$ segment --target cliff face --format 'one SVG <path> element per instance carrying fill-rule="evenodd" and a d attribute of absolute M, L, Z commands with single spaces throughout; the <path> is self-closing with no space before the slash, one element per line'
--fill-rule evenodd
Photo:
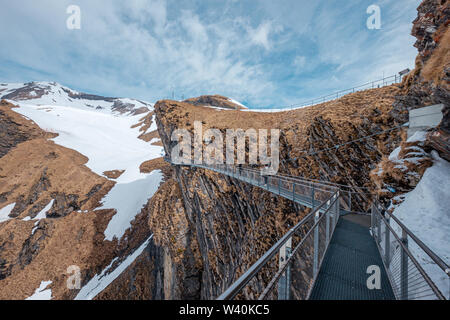
<path fill-rule="evenodd" d="M 450 135 L 450 0 L 424 0 L 418 8 L 418 16 L 413 23 L 412 35 L 417 38 L 415 46 L 418 50 L 415 69 L 405 78 L 401 86 L 401 94 L 397 96 L 394 105 L 393 113 L 395 117 L 407 121 L 408 110 L 433 104 L 444 104 L 443 112 L 444 117 L 439 127 L 443 134 Z M 421 141 L 407 141 L 405 137 L 395 152 L 389 157 L 385 157 L 371 175 L 376 187 L 376 191 L 381 199 L 390 200 L 414 189 L 421 179 L 426 169 L 433 165 L 431 152 L 437 145 L 432 142 L 432 135 L 422 137 Z M 448 153 L 439 151 L 448 161 Z M 394 192 L 387 190 L 388 186 L 396 190 Z"/>
<path fill-rule="evenodd" d="M 402 95 L 399 96 L 395 104 L 395 111 L 403 121 L 407 121 L 407 110 L 434 104 L 444 104 L 444 120 L 440 127 L 450 133 L 450 118 L 449 114 L 450 102 L 450 31 L 448 27 L 450 22 L 450 0 L 424 0 L 418 8 L 418 16 L 413 23 L 412 35 L 417 38 L 415 46 L 418 50 L 415 69 L 406 77 L 403 82 Z"/>
<path fill-rule="evenodd" d="M 390 153 L 400 141 L 399 131 L 394 131 L 352 143 L 346 143 L 365 136 L 375 134 L 393 126 L 395 122 L 391 115 L 392 105 L 400 89 L 392 86 L 352 94 L 335 101 L 308 108 L 279 113 L 256 113 L 243 111 L 219 110 L 173 101 L 161 101 L 156 104 L 155 111 L 159 134 L 167 154 L 170 154 L 176 142 L 171 141 L 172 132 L 177 129 L 186 129 L 193 134 L 194 121 L 201 121 L 204 129 L 215 128 L 224 133 L 226 129 L 280 129 L 280 173 L 329 180 L 361 187 L 372 187 L 369 173 L 381 159 L 383 154 Z M 226 176 L 202 169 L 174 166 L 173 187 L 178 190 L 183 201 L 179 205 L 179 210 L 166 211 L 164 217 L 154 215 L 150 222 L 154 230 L 158 229 L 158 219 L 165 219 L 170 226 L 175 220 L 177 227 L 166 227 L 164 233 L 155 233 L 155 241 L 170 248 L 168 252 L 173 260 L 187 257 L 178 250 L 187 247 L 198 248 L 199 256 L 191 265 L 198 270 L 194 286 L 199 286 L 201 299 L 215 298 L 244 272 L 292 226 L 308 213 L 309 209 L 298 206 L 285 199 L 281 199 L 260 189 Z M 180 226 L 190 235 L 189 242 L 183 237 L 179 238 Z M 367 198 L 366 194 L 362 192 L 354 199 L 355 203 Z M 327 149 L 337 144 L 344 144 L 340 149 Z M 255 298 L 250 290 L 245 293 L 247 298 Z M 264 281 L 255 285 L 260 287 Z"/>

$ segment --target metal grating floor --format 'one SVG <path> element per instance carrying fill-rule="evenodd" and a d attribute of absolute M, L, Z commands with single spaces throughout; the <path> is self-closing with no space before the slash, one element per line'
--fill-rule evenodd
<path fill-rule="evenodd" d="M 375 242 L 371 236 L 368 228 L 362 225 L 351 221 L 344 216 L 339 221 L 327 252 L 325 256 L 315 284 L 310 297 L 311 300 L 394 300 L 395 298 Z M 381 289 L 369 290 L 366 283 L 370 275 L 366 273 L 367 268 L 372 265 L 376 265 L 380 267 L 381 273 Z"/>

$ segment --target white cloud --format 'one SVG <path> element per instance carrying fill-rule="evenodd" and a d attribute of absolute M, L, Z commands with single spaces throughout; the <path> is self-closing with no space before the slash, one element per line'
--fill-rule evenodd
<path fill-rule="evenodd" d="M 320 94 L 316 88 L 331 90 L 357 84 L 366 78 L 393 71 L 414 59 L 413 39 L 409 36 L 410 26 L 401 15 L 409 14 L 412 20 L 416 13 L 411 0 L 381 2 L 383 25 L 382 36 L 374 36 L 358 28 L 358 12 L 347 18 L 347 11 L 359 3 L 352 1 L 347 4 L 332 5 L 322 1 L 281 0 L 277 2 L 266 0 L 250 5 L 242 1 L 209 3 L 192 1 L 150 0 L 111 1 L 106 4 L 102 1 L 77 0 L 82 12 L 81 31 L 70 31 L 65 28 L 66 8 L 73 1 L 23 0 L 19 2 L 5 1 L 0 12 L 0 28 L 9 31 L 0 33 L 0 40 L 4 45 L 0 47 L 0 81 L 55 80 L 77 89 L 114 96 L 128 96 L 152 101 L 167 97 L 173 87 L 177 97 L 214 93 L 224 94 L 256 106 L 298 101 L 310 87 L 312 94 Z M 337 66 L 329 69 L 331 74 L 314 73 L 316 66 Z M 402 21 L 390 25 L 385 8 L 391 5 L 394 21 Z M 361 12 L 362 26 L 366 15 L 365 8 Z M 330 82 L 331 75 L 341 81 Z M 289 79 L 293 75 L 299 78 Z"/>
<path fill-rule="evenodd" d="M 267 21 L 262 23 L 255 29 L 251 29 L 250 27 L 248 32 L 251 40 L 252 40 L 252 42 L 263 47 L 268 51 L 271 47 L 269 39 L 269 36 L 272 31 L 272 23 Z"/>

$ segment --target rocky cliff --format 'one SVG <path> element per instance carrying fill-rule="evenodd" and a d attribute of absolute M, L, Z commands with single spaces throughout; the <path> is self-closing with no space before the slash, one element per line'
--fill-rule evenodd
<path fill-rule="evenodd" d="M 397 99 L 395 105 L 395 111 L 403 121 L 407 120 L 407 110 L 434 104 L 444 104 L 444 119 L 440 127 L 450 133 L 450 116 L 449 114 L 450 102 L 450 31 L 449 27 L 450 21 L 450 1 L 446 0 L 424 0 L 418 8 L 418 16 L 413 23 L 412 35 L 418 38 L 414 46 L 418 49 L 415 68 L 404 80 L 402 86 L 402 93 Z"/>
<path fill-rule="evenodd" d="M 381 159 L 383 154 L 390 153 L 401 139 L 401 130 L 376 135 L 384 130 L 396 125 L 391 113 L 395 96 L 401 91 L 395 86 L 351 94 L 340 99 L 312 107 L 280 113 L 256 113 L 244 111 L 219 110 L 173 101 L 161 101 L 156 104 L 155 111 L 158 128 L 166 153 L 170 154 L 176 142 L 171 141 L 172 132 L 177 129 L 186 129 L 193 133 L 194 121 L 201 121 L 204 129 L 215 128 L 224 133 L 226 129 L 280 129 L 281 173 L 320 179 L 367 188 L 372 186 L 369 173 Z M 191 237 L 188 247 L 199 248 L 199 257 L 193 266 L 199 269 L 195 285 L 200 287 L 200 298 L 205 299 L 215 298 L 252 264 L 294 224 L 300 220 L 309 210 L 257 188 L 229 177 L 206 170 L 179 166 L 173 166 L 174 188 L 179 189 L 181 200 L 180 209 L 153 216 L 150 222 L 154 230 L 158 228 L 154 220 L 175 221 L 177 226 L 182 226 Z M 187 257 L 182 251 L 186 246 L 186 237 L 179 241 L 179 229 L 165 226 L 165 233 L 155 233 L 155 241 L 171 248 L 169 252 L 172 259 Z M 353 201 L 368 198 L 362 190 Z M 252 291 L 248 291 L 245 298 L 254 298 Z M 340 148 L 328 149 L 336 144 L 343 144 Z M 375 135 L 370 138 L 351 142 L 369 135 Z"/>
<path fill-rule="evenodd" d="M 401 121 L 408 121 L 408 110 L 435 104 L 443 104 L 443 119 L 439 127 L 441 136 L 448 136 L 450 132 L 450 0 L 424 0 L 418 8 L 418 16 L 413 23 L 412 35 L 417 38 L 415 46 L 418 50 L 415 69 L 406 77 L 400 86 L 401 92 L 396 98 L 392 115 Z M 372 179 L 376 186 L 376 193 L 386 202 L 414 189 L 421 179 L 426 169 L 433 165 L 431 152 L 438 145 L 441 156 L 448 159 L 448 152 L 443 152 L 450 141 L 441 140 L 438 144 L 433 143 L 432 135 L 428 134 L 420 140 L 407 141 L 405 136 L 394 153 L 389 156 L 384 157 L 382 161 L 372 173 Z"/>

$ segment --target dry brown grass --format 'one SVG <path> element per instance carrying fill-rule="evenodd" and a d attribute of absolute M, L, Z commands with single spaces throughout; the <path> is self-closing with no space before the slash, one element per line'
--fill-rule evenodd
<path fill-rule="evenodd" d="M 448 81 L 443 80 L 445 73 L 445 68 L 450 68 L 450 28 L 446 27 L 443 24 L 442 26 L 446 32 L 442 31 L 442 37 L 439 41 L 439 45 L 434 51 L 430 58 L 425 64 L 422 69 L 422 75 L 426 81 L 433 81 L 437 85 L 445 86 L 449 91 L 450 89 Z"/>
<path fill-rule="evenodd" d="M 267 113 L 227 110 L 215 110 L 210 108 L 193 106 L 185 103 L 172 101 L 162 101 L 156 105 L 162 116 L 158 118 L 164 128 L 194 130 L 194 121 L 202 121 L 203 129 L 216 128 L 223 132 L 227 129 L 280 129 L 281 158 L 298 158 L 306 155 L 305 150 L 315 150 L 329 147 L 336 143 L 340 143 L 359 138 L 364 135 L 392 128 L 395 124 L 391 113 L 396 95 L 400 93 L 400 89 L 396 85 L 349 94 L 339 99 L 314 106 L 301 109 L 275 113 Z M 318 178 L 323 173 L 317 165 L 317 157 L 309 157 L 297 164 L 295 168 L 289 168 L 291 174 L 302 176 Z M 331 140 L 325 137 L 316 141 L 311 140 L 311 130 L 318 125 L 317 120 L 327 124 L 332 131 Z M 390 134 L 375 137 L 376 146 L 381 153 L 389 153 L 391 146 L 385 143 Z M 351 150 L 343 148 L 342 154 L 338 155 L 345 164 L 349 157 L 360 157 Z M 323 154 L 336 158 L 333 151 Z M 364 149 L 365 140 L 356 145 Z M 331 163 L 335 160 L 323 160 Z M 398 131 L 391 134 L 398 135 Z"/>
<path fill-rule="evenodd" d="M 155 170 L 160 170 L 167 174 L 168 174 L 171 169 L 171 166 L 162 158 L 157 158 L 145 162 L 141 164 L 140 169 L 141 173 L 150 173 Z"/>
<path fill-rule="evenodd" d="M 116 179 L 120 177 L 125 171 L 123 170 L 113 170 L 109 171 L 105 171 L 103 174 L 110 179 Z"/>

